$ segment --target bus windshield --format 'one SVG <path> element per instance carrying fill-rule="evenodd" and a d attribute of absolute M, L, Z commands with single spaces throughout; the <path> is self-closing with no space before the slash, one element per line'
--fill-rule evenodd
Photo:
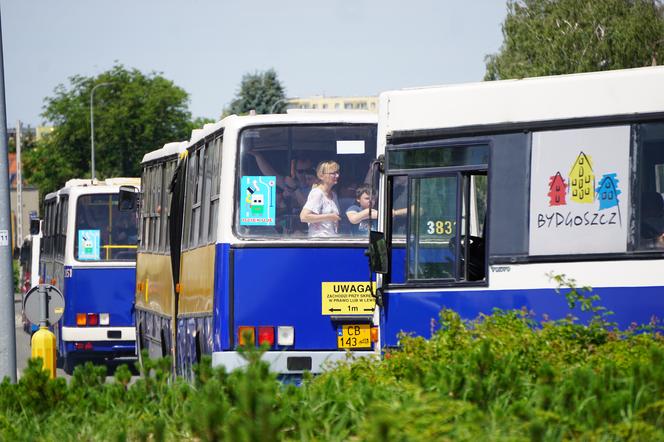
<path fill-rule="evenodd" d="M 370 165 L 376 154 L 376 124 L 340 124 L 336 125 L 302 125 L 255 127 L 245 129 L 240 135 L 240 167 L 238 179 L 239 190 L 236 205 L 236 232 L 243 237 L 267 237 L 275 239 L 300 238 L 344 238 L 368 236 L 369 220 L 356 216 L 372 204 L 376 210 L 375 202 L 369 197 L 370 189 L 362 199 L 356 193 L 370 187 Z M 300 215 L 306 205 L 308 212 L 318 216 L 320 222 L 302 222 Z M 331 192 L 311 191 L 324 179 L 328 179 Z"/>
<path fill-rule="evenodd" d="M 77 261 L 132 261 L 136 259 L 137 235 L 137 220 L 136 211 L 118 211 L 118 194 L 91 194 L 78 197 L 76 216 L 76 228 L 74 254 Z"/>

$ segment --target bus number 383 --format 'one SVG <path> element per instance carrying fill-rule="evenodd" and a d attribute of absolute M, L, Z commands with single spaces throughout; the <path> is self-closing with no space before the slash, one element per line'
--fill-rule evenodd
<path fill-rule="evenodd" d="M 453 225 L 452 221 L 447 221 L 437 220 L 435 221 L 431 220 L 427 222 L 427 233 L 430 235 L 436 234 L 439 235 L 444 235 L 442 234 L 450 235 L 452 232 Z"/>

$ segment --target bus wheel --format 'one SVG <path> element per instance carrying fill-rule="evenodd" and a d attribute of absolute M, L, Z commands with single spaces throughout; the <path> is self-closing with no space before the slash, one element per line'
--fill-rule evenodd
<path fill-rule="evenodd" d="M 201 361 L 202 351 L 201 345 L 200 332 L 197 332 L 195 338 L 195 359 L 194 363 L 198 365 Z"/>
<path fill-rule="evenodd" d="M 74 355 L 70 354 L 66 354 L 62 359 L 63 359 L 63 363 L 62 365 L 64 370 L 66 374 L 71 375 L 72 375 L 76 365 L 77 365 L 77 359 Z"/>
<path fill-rule="evenodd" d="M 166 336 L 163 327 L 160 333 L 161 341 L 161 357 L 163 358 L 171 354 L 167 347 Z"/>
<path fill-rule="evenodd" d="M 138 328 L 138 332 L 136 336 L 136 344 L 137 360 L 136 364 L 139 374 L 143 369 L 143 357 L 142 353 L 143 347 L 143 328 L 141 324 Z"/>

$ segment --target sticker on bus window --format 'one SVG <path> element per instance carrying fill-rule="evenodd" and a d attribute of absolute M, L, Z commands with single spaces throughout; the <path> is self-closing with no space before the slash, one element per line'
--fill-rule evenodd
<path fill-rule="evenodd" d="M 100 230 L 78 230 L 78 260 L 82 261 L 89 260 L 100 260 Z"/>
<path fill-rule="evenodd" d="M 240 184 L 241 195 L 240 208 L 240 225 L 249 226 L 275 226 L 276 188 L 276 176 L 242 176 Z"/>
<path fill-rule="evenodd" d="M 337 150 L 337 154 L 365 154 L 365 144 L 364 140 L 338 140 L 336 143 Z"/>
<path fill-rule="evenodd" d="M 630 125 L 534 132 L 532 138 L 529 247 L 529 255 L 538 255 L 606 253 L 624 253 L 627 249 L 627 240 L 629 232 L 630 184 Z"/>

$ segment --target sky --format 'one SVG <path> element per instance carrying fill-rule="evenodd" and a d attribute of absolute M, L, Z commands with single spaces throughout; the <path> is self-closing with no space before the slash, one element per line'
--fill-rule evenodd
<path fill-rule="evenodd" d="M 498 51 L 502 42 L 501 25 L 507 13 L 505 0 L 192 0 L 0 0 L 8 127 L 14 127 L 17 121 L 34 126 L 47 122 L 41 116 L 45 98 L 52 96 L 57 84 L 69 85 L 69 78 L 74 75 L 94 77 L 118 63 L 145 73 L 158 72 L 189 93 L 191 116 L 218 119 L 237 92 L 243 75 L 274 68 L 289 97 L 376 95 L 385 90 L 482 80 L 485 70 L 484 56 Z"/>

